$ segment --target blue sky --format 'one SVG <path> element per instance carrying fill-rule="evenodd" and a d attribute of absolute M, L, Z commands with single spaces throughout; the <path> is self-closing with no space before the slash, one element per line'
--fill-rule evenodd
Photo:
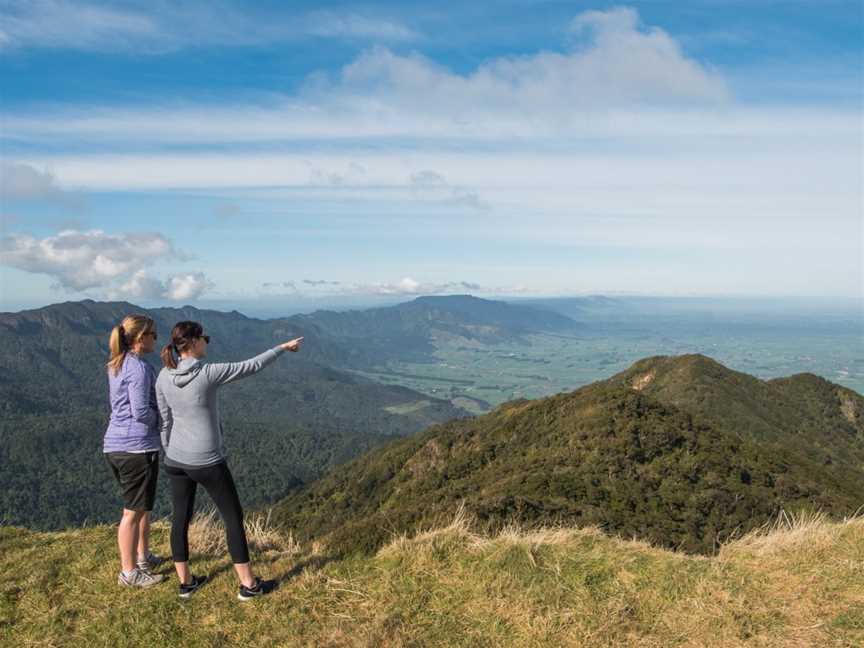
<path fill-rule="evenodd" d="M 860 2 L 729 1 L 653 2 L 319 3 L 0 1 L 0 228 L 0 310 L 86 297 L 164 303 L 356 300 L 467 292 L 483 296 L 609 294 L 700 295 L 829 295 L 861 298 L 862 290 L 862 10 Z"/>

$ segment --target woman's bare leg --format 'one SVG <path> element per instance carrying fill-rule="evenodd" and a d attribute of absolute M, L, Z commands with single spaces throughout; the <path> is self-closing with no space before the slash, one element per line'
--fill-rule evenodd
<path fill-rule="evenodd" d="M 255 583 L 255 577 L 251 566 L 251 562 L 245 563 L 235 563 L 234 566 L 235 570 L 242 585 L 246 587 L 253 587 Z"/>
<path fill-rule="evenodd" d="M 121 520 L 118 529 L 118 543 L 121 560 L 121 569 L 128 573 L 136 569 L 136 557 L 139 532 L 139 522 L 142 512 L 129 510 L 124 508 Z"/>
<path fill-rule="evenodd" d="M 188 561 L 183 562 L 176 562 L 174 563 L 180 584 L 187 584 L 191 583 L 192 579 Z"/>
<path fill-rule="evenodd" d="M 140 562 L 146 560 L 149 553 L 150 516 L 150 511 L 143 513 L 138 523 L 137 561 Z"/>

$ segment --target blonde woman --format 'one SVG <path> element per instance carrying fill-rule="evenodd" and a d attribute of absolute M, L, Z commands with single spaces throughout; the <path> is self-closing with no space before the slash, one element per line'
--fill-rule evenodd
<path fill-rule="evenodd" d="M 104 437 L 103 452 L 123 495 L 124 507 L 118 531 L 118 542 L 121 564 L 118 580 L 119 585 L 134 587 L 151 587 L 165 578 L 150 571 L 165 560 L 149 552 L 150 513 L 154 503 L 161 443 L 155 389 L 156 373 L 143 356 L 154 351 L 157 334 L 154 321 L 145 315 L 128 315 L 112 330 L 109 341 L 110 359 L 107 364 L 111 413 L 108 427 Z"/>

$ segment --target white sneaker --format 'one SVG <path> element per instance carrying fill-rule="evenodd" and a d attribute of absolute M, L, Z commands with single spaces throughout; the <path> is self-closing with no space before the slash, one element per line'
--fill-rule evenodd
<path fill-rule="evenodd" d="M 165 577 L 162 575 L 156 575 L 136 568 L 128 577 L 121 571 L 118 576 L 118 584 L 123 586 L 147 588 L 157 584 L 163 581 Z"/>
<path fill-rule="evenodd" d="M 149 552 L 143 560 L 138 560 L 137 564 L 137 568 L 142 571 L 149 572 L 156 569 L 165 562 L 165 558 L 159 556 Z"/>

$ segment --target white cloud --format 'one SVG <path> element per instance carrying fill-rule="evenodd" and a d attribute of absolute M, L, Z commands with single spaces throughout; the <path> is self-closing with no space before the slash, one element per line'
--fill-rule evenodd
<path fill-rule="evenodd" d="M 113 289 L 109 290 L 109 295 L 113 298 L 155 298 L 164 297 L 166 290 L 163 282 L 148 275 L 145 270 L 139 270 L 134 273 L 130 279 Z"/>
<path fill-rule="evenodd" d="M 48 199 L 50 200 L 61 198 L 63 194 L 53 173 L 47 171 L 41 171 L 32 165 L 5 161 L 0 161 L 0 198 L 17 200 Z"/>
<path fill-rule="evenodd" d="M 170 299 L 175 300 L 185 300 L 198 298 L 203 292 L 214 287 L 214 283 L 207 279 L 203 273 L 197 272 L 171 276 L 167 279 L 166 284 L 165 296 Z"/>
<path fill-rule="evenodd" d="M 512 288 L 496 287 L 484 287 L 477 283 L 468 281 L 422 282 L 408 276 L 394 282 L 375 282 L 303 279 L 299 286 L 293 282 L 267 282 L 260 285 L 267 295 L 273 295 L 272 290 L 290 289 L 294 296 L 306 297 L 339 296 L 388 296 L 411 295 L 431 295 L 473 292 L 495 293 L 510 292 Z"/>
<path fill-rule="evenodd" d="M 356 185 L 362 185 L 366 180 L 366 169 L 361 165 L 353 161 L 342 164 L 330 164 L 328 168 L 320 168 L 310 163 L 310 167 L 309 184 L 317 186 L 342 187 Z"/>
<path fill-rule="evenodd" d="M 285 281 L 281 282 L 265 282 L 261 284 L 261 287 L 266 290 L 279 290 L 286 289 L 294 291 L 298 290 L 297 289 L 296 284 L 291 281 Z"/>
<path fill-rule="evenodd" d="M 355 39 L 383 42 L 400 42 L 418 39 L 419 35 L 408 27 L 395 21 L 356 13 L 317 12 L 301 13 L 284 10 L 267 10 L 219 0 L 180 3 L 155 0 L 147 3 L 140 9 L 110 7 L 100 3 L 75 0 L 7 0 L 0 9 L 4 29 L 0 34 L 0 47 L 40 47 L 106 51 L 133 51 L 137 54 L 157 54 L 184 48 L 209 45 L 251 46 L 310 38 Z"/>
<path fill-rule="evenodd" d="M 500 138 L 545 137 L 597 137 L 606 135 L 675 133 L 685 129 L 701 131 L 707 125 L 691 112 L 697 108 L 708 112 L 708 128 L 740 129 L 727 115 L 713 113 L 728 106 L 731 97 L 724 78 L 684 54 L 671 36 L 659 29 L 640 30 L 632 10 L 607 13 L 588 12 L 575 20 L 593 35 L 586 46 L 561 52 L 548 51 L 492 59 L 468 74 L 456 73 L 419 54 L 401 55 L 379 45 L 365 52 L 333 78 L 314 74 L 297 94 L 269 107 L 242 105 L 219 109 L 174 107 L 141 111 L 90 107 L 77 113 L 4 115 L 7 129 L 25 140 L 45 141 L 98 136 L 100 142 L 189 143 L 273 142 L 278 140 L 401 137 L 462 139 L 469 141 Z"/>
<path fill-rule="evenodd" d="M 159 297 L 173 299 L 193 299 L 213 285 L 200 272 L 172 276 L 163 282 L 148 275 L 144 269 L 158 261 L 182 259 L 182 255 L 176 251 L 169 240 L 161 234 L 144 232 L 119 234 L 109 234 L 99 230 L 82 231 L 66 230 L 40 240 L 29 234 L 12 234 L 0 239 L 0 264 L 32 273 L 47 275 L 56 280 L 59 286 L 71 291 L 101 290 L 112 296 L 145 297 Z"/>
<path fill-rule="evenodd" d="M 169 276 L 165 281 L 149 276 L 145 270 L 138 270 L 129 280 L 108 291 L 108 296 L 112 298 L 131 298 L 168 299 L 176 301 L 196 299 L 208 290 L 214 287 L 213 282 L 209 281 L 203 273 L 191 273 Z"/>
<path fill-rule="evenodd" d="M 145 37 L 150 39 L 158 35 L 158 29 L 154 21 L 144 14 L 66 0 L 34 0 L 16 1 L 4 3 L 2 10 L 3 37 L 0 41 L 0 46 L 11 47 L 41 46 L 55 48 L 102 49 L 109 43 L 121 43 L 125 40 Z"/>
<path fill-rule="evenodd" d="M 396 42 L 416 40 L 420 37 L 418 33 L 403 25 L 393 21 L 384 19 L 375 19 L 353 14 L 341 14 L 334 12 L 318 12 L 308 16 L 305 21 L 305 31 L 311 35 L 326 37 L 347 38 L 357 38 L 367 40 L 376 40 Z"/>
<path fill-rule="evenodd" d="M 639 30 L 636 11 L 627 9 L 607 12 L 586 12 L 575 19 L 573 24 L 591 32 L 592 40 L 587 46 L 563 52 L 544 51 L 528 55 L 499 57 L 483 64 L 470 74 L 459 75 L 418 54 L 400 55 L 382 47 L 375 47 L 344 68 L 337 79 L 329 82 L 320 80 L 307 90 L 322 102 L 343 100 L 343 109 L 356 105 L 387 120 L 401 114 L 450 119 L 453 127 L 468 132 L 484 125 L 490 115 L 500 120 L 546 122 L 551 118 L 557 127 L 566 129 L 582 110 L 623 106 L 722 105 L 730 99 L 728 87 L 721 76 L 685 55 L 671 36 L 659 29 Z"/>
<path fill-rule="evenodd" d="M 411 191 L 418 199 L 446 205 L 464 206 L 477 210 L 487 210 L 491 208 L 489 204 L 480 198 L 477 192 L 466 188 L 450 185 L 442 174 L 426 169 L 411 174 L 409 178 L 409 187 Z"/>
<path fill-rule="evenodd" d="M 67 230 L 40 240 L 28 234 L 11 234 L 0 241 L 2 264 L 30 272 L 51 275 L 65 288 L 80 290 L 95 287 L 133 272 L 145 264 L 157 259 L 173 256 L 174 252 L 172 245 L 163 235 L 155 233 L 137 233 L 114 235 L 97 230 L 85 231 Z"/>
<path fill-rule="evenodd" d="M 338 281 L 326 280 L 314 280 L 304 279 L 302 283 L 311 286 L 326 286 L 330 285 L 334 286 L 342 284 Z"/>
<path fill-rule="evenodd" d="M 405 277 L 395 283 L 354 284 L 350 292 L 364 294 L 391 295 L 425 295 L 450 294 L 455 292 L 476 291 L 487 291 L 478 284 L 464 281 L 436 283 L 429 282 L 422 283 L 410 277 Z"/>

